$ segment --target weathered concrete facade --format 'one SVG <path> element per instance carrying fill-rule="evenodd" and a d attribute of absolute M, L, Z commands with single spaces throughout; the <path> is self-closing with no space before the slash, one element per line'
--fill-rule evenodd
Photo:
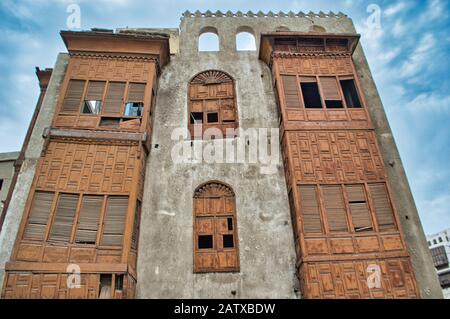
<path fill-rule="evenodd" d="M 260 33 L 284 30 L 309 33 L 315 25 L 324 28 L 327 33 L 356 34 L 352 21 L 344 15 L 249 15 L 231 14 L 223 15 L 186 13 L 182 19 L 178 33 L 169 28 L 166 33 L 170 34 L 170 63 L 163 68 L 159 79 L 155 106 L 152 110 L 153 116 L 152 147 L 147 159 L 140 228 L 136 296 L 142 298 L 300 298 L 298 280 L 296 276 L 296 257 L 285 175 L 281 159 L 275 173 L 267 174 L 261 164 L 177 164 L 172 161 L 171 153 L 176 141 L 170 137 L 174 129 L 188 127 L 188 83 L 198 73 L 211 69 L 224 71 L 235 80 L 239 127 L 245 130 L 252 128 L 279 128 L 278 113 L 270 69 L 258 56 Z M 359 44 L 353 58 L 373 122 L 399 213 L 419 289 L 423 298 L 438 298 L 442 296 L 417 212 L 391 131 L 362 49 Z M 232 187 L 236 195 L 236 208 L 240 253 L 240 271 L 233 273 L 193 273 L 193 195 L 198 185 L 211 180 L 223 181 Z M 1 253 L 0 260 L 1 268 L 8 261 L 34 175 L 35 165 L 43 146 L 42 130 L 50 125 L 68 58 L 61 53 L 55 66 L 43 105 L 25 159 L 0 238 Z M 214 30 L 219 36 L 220 52 L 198 52 L 198 36 L 206 30 Z M 254 33 L 257 51 L 236 51 L 236 34 L 241 31 Z M 187 139 L 183 142 L 188 149 L 212 143 L 205 141 L 192 141 Z M 143 31 L 164 32 L 164 29 L 139 29 Z M 236 137 L 234 143 L 245 137 Z"/>

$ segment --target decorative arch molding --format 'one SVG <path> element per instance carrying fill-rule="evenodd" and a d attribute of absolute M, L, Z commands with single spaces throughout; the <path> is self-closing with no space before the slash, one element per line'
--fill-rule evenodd
<path fill-rule="evenodd" d="M 231 197 L 235 196 L 233 189 L 229 185 L 219 181 L 213 180 L 214 181 L 209 181 L 204 183 L 197 187 L 194 193 L 194 198 L 217 197 Z"/>
<path fill-rule="evenodd" d="M 231 76 L 223 71 L 217 70 L 206 70 L 208 71 L 203 71 L 194 76 L 190 82 L 192 84 L 201 84 L 205 85 L 212 84 L 216 84 L 234 82 Z"/>

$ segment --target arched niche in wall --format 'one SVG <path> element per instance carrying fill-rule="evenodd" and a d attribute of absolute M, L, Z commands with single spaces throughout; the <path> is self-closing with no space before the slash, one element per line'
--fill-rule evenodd
<path fill-rule="evenodd" d="M 199 34 L 198 43 L 198 51 L 201 52 L 215 52 L 220 51 L 220 43 L 217 29 L 213 27 L 205 27 L 200 30 Z"/>
<path fill-rule="evenodd" d="M 284 26 L 280 26 L 276 27 L 275 31 L 278 32 L 289 32 L 290 30 L 288 27 Z"/>
<path fill-rule="evenodd" d="M 311 27 L 310 25 L 309 32 L 321 33 L 325 33 L 326 31 L 327 30 L 323 27 L 319 25 L 312 25 Z"/>

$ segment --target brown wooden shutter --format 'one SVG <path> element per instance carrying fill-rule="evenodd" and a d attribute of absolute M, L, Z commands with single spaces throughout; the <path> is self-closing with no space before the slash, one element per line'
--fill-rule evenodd
<path fill-rule="evenodd" d="M 108 86 L 107 94 L 105 99 L 104 112 L 102 113 L 113 114 L 121 114 L 122 104 L 125 88 L 125 83 L 123 82 L 110 82 Z"/>
<path fill-rule="evenodd" d="M 144 101 L 144 97 L 146 84 L 140 83 L 131 83 L 130 82 L 129 87 L 127 102 L 142 102 Z"/>
<path fill-rule="evenodd" d="M 83 196 L 82 203 L 80 211 L 80 215 L 77 227 L 76 237 L 75 241 L 78 243 L 88 243 L 93 244 L 96 242 L 97 232 L 99 224 L 100 215 L 102 207 L 103 201 L 103 196 Z"/>
<path fill-rule="evenodd" d="M 335 77 L 320 77 L 320 82 L 323 94 L 323 99 L 326 100 L 341 100 L 341 96 L 340 95 L 338 86 L 337 81 Z"/>
<path fill-rule="evenodd" d="M 329 185 L 325 186 L 322 186 L 323 195 L 324 199 L 324 203 L 328 221 L 329 228 L 331 232 L 341 232 L 348 231 L 348 227 L 345 206 L 344 204 L 342 190 L 340 186 L 334 185 Z"/>
<path fill-rule="evenodd" d="M 368 207 L 365 194 L 364 187 L 363 185 L 347 185 L 346 188 L 352 220 L 353 226 L 356 232 L 357 231 L 372 230 L 372 226 L 369 208 Z"/>
<path fill-rule="evenodd" d="M 54 219 L 50 232 L 49 241 L 58 242 L 69 242 L 70 240 L 73 227 L 74 219 L 76 212 L 79 196 L 80 195 L 66 194 L 61 194 L 59 197 Z"/>
<path fill-rule="evenodd" d="M 54 193 L 37 191 L 36 190 L 33 200 L 27 225 L 25 229 L 24 235 L 24 239 L 27 239 L 39 241 L 43 241 L 44 239 L 49 216 L 54 196 Z"/>
<path fill-rule="evenodd" d="M 78 113 L 80 106 L 83 93 L 85 84 L 85 80 L 70 80 L 68 86 L 64 100 L 62 108 L 62 112 L 73 113 Z"/>
<path fill-rule="evenodd" d="M 317 198 L 316 186 L 303 185 L 299 187 L 300 191 L 300 201 L 303 217 L 303 227 L 305 233 L 322 233 L 322 228 L 320 215 L 319 206 Z"/>
<path fill-rule="evenodd" d="M 101 245 L 112 246 L 121 246 L 122 244 L 125 226 L 125 219 L 128 207 L 128 197 L 124 196 L 110 196 L 108 199 L 104 224 L 102 240 L 101 241 Z"/>
<path fill-rule="evenodd" d="M 297 80 L 295 75 L 282 75 L 282 80 L 283 84 L 286 107 L 291 108 L 301 108 L 299 92 L 300 89 L 297 84 Z"/>
<path fill-rule="evenodd" d="M 103 94 L 106 83 L 107 82 L 101 81 L 89 81 L 87 93 L 85 99 L 86 100 L 94 100 L 101 101 L 103 98 Z"/>
<path fill-rule="evenodd" d="M 380 184 L 369 184 L 369 187 L 375 211 L 377 222 L 378 222 L 379 230 L 383 231 L 387 230 L 396 229 L 396 225 L 394 217 L 393 211 L 387 190 L 385 184 L 378 183 Z"/>
<path fill-rule="evenodd" d="M 133 228 L 131 245 L 132 249 L 137 249 L 138 244 L 139 232 L 140 221 L 141 209 L 141 205 L 140 201 L 137 201 L 136 206 L 134 222 Z"/>

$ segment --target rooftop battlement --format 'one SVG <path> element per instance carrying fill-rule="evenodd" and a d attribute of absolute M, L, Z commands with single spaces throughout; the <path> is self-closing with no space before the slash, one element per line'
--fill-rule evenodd
<path fill-rule="evenodd" d="M 296 13 L 292 11 L 286 13 L 281 11 L 277 13 L 270 11 L 266 13 L 259 11 L 256 13 L 249 11 L 245 13 L 240 11 L 235 12 L 229 11 L 224 13 L 219 10 L 215 12 L 208 10 L 205 12 L 201 12 L 198 10 L 194 12 L 187 11 L 182 14 L 182 19 L 187 18 L 215 18 L 228 17 L 232 18 L 235 17 L 240 18 L 244 17 L 249 18 L 347 18 L 347 15 L 341 12 L 335 13 L 331 11 L 327 13 L 320 11 L 319 13 L 315 13 L 311 11 L 307 13 L 300 11 Z"/>

